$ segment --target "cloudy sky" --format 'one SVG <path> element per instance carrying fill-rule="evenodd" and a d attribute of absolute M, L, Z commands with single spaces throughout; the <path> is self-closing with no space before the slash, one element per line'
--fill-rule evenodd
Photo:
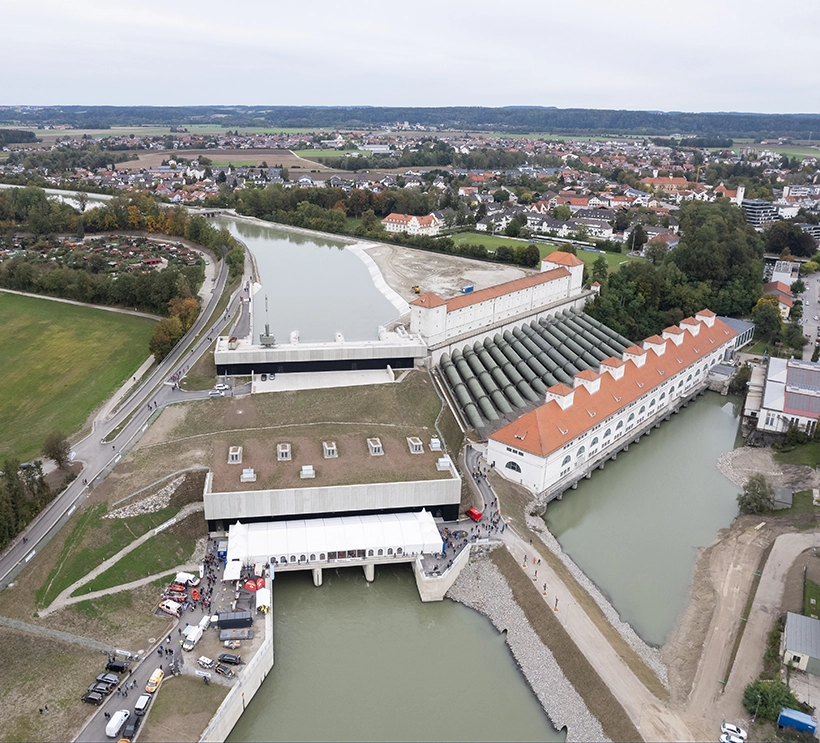
<path fill-rule="evenodd" d="M 516 2 L 449 0 L 376 1 L 210 0 L 3 0 L 0 42 L 0 105 L 177 105 L 218 104 L 431 106 L 464 105 L 496 106 L 515 105 L 695 111 L 820 112 L 820 77 L 808 61 L 816 58 L 820 36 L 819 0 L 688 0 L 672 3 L 665 0 L 520 0 Z"/>

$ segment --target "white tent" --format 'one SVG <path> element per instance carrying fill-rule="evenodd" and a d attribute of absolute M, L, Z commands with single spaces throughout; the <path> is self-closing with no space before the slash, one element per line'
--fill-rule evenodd
<path fill-rule="evenodd" d="M 227 562 L 224 579 L 237 579 L 242 565 L 256 562 L 287 563 L 324 561 L 336 555 L 340 559 L 360 558 L 439 552 L 443 542 L 432 516 L 426 510 L 411 513 L 367 515 L 335 518 L 255 523 L 247 524 L 235 523 L 229 530 Z"/>
<path fill-rule="evenodd" d="M 256 591 L 256 607 L 257 611 L 263 610 L 261 611 L 269 610 L 271 606 L 271 590 L 266 586 Z"/>

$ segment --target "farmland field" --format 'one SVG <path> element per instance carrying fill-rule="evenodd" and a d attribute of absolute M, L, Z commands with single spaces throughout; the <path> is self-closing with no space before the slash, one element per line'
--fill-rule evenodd
<path fill-rule="evenodd" d="M 0 379 L 3 389 L 0 399 L 0 457 L 11 456 L 26 460 L 36 456 L 46 435 L 56 429 L 71 435 L 80 430 L 90 414 L 116 390 L 149 356 L 148 341 L 153 333 L 154 321 L 119 313 L 0 292 L 0 315 L 3 321 L 0 335 L 3 351 L 0 355 Z"/>

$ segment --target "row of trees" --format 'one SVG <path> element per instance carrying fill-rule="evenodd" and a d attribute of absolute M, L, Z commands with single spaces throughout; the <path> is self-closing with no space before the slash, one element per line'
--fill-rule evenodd
<path fill-rule="evenodd" d="M 54 494 L 44 479 L 41 463 L 37 460 L 21 470 L 19 460 L 8 458 L 2 463 L 3 474 L 0 478 L 0 550 L 7 546 L 53 498 Z"/>
<path fill-rule="evenodd" d="M 677 248 L 655 263 L 644 261 L 627 264 L 603 281 L 601 295 L 585 309 L 590 314 L 627 337 L 636 338 L 648 337 L 706 307 L 722 315 L 748 315 L 762 293 L 763 257 L 764 247 L 762 238 L 745 221 L 742 211 L 726 200 L 712 203 L 693 201 L 682 205 L 679 218 L 682 238 Z"/>

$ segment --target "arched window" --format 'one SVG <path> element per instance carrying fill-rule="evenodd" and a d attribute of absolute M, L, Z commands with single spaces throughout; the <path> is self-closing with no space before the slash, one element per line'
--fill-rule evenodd
<path fill-rule="evenodd" d="M 610 436 L 612 432 L 611 429 L 608 428 L 605 433 L 604 435 L 604 439 L 605 438 Z"/>
<path fill-rule="evenodd" d="M 599 438 L 597 436 L 592 440 L 591 445 L 591 446 L 595 446 L 599 442 Z"/>
<path fill-rule="evenodd" d="M 641 406 L 640 410 L 639 411 L 639 415 L 640 415 L 644 414 L 646 410 L 646 406 Z"/>
<path fill-rule="evenodd" d="M 368 550 L 368 556 L 370 557 L 374 556 L 374 552 L 373 549 L 369 549 L 371 550 Z"/>
<path fill-rule="evenodd" d="M 571 455 L 567 455 L 563 460 L 561 465 L 562 467 L 571 462 Z"/>
<path fill-rule="evenodd" d="M 518 463 L 513 461 L 508 461 L 504 467 L 513 471 L 518 472 L 520 473 L 521 471 L 520 467 Z"/>
<path fill-rule="evenodd" d="M 622 428 L 624 424 L 623 421 L 619 421 L 616 427 L 616 430 L 618 430 Z"/>
<path fill-rule="evenodd" d="M 683 380 L 681 380 L 678 384 L 678 389 L 680 389 L 683 385 Z"/>
<path fill-rule="evenodd" d="M 306 561 L 306 555 L 302 554 L 301 556 L 300 554 L 299 561 L 300 563 Z"/>
<path fill-rule="evenodd" d="M 584 454 L 586 450 L 585 447 L 586 446 L 581 446 L 576 455 L 576 456 L 580 456 Z"/>
<path fill-rule="evenodd" d="M 316 557 L 315 554 L 311 554 L 310 557 L 310 561 L 315 561 Z"/>
<path fill-rule="evenodd" d="M 631 413 L 628 418 L 628 421 L 626 422 L 630 422 L 635 418 L 635 414 L 633 413 Z"/>
<path fill-rule="evenodd" d="M 388 548 L 387 554 L 389 555 L 387 556 L 392 556 L 393 554 L 393 548 Z"/>
<path fill-rule="evenodd" d="M 296 557 L 295 555 L 291 555 L 290 557 L 290 561 L 291 563 L 295 563 L 296 561 Z"/>
<path fill-rule="evenodd" d="M 398 549 L 397 547 L 396 554 L 398 555 L 402 555 L 403 553 L 403 548 L 399 547 Z"/>
<path fill-rule="evenodd" d="M 286 556 L 283 556 L 280 561 L 280 564 L 287 564 L 288 561 Z"/>
<path fill-rule="evenodd" d="M 383 549 L 378 549 L 377 555 L 379 556 L 383 556 Z"/>
<path fill-rule="evenodd" d="M 689 382 L 692 380 L 692 374 L 689 374 L 686 381 Z"/>
<path fill-rule="evenodd" d="M 662 392 L 659 399 L 662 400 L 666 397 L 666 392 Z"/>
<path fill-rule="evenodd" d="M 655 406 L 656 402 L 654 399 L 652 401 L 651 399 L 649 406 L 650 408 L 654 406 Z"/>
<path fill-rule="evenodd" d="M 323 561 L 326 559 L 325 553 L 320 553 L 320 557 L 319 559 Z"/>

